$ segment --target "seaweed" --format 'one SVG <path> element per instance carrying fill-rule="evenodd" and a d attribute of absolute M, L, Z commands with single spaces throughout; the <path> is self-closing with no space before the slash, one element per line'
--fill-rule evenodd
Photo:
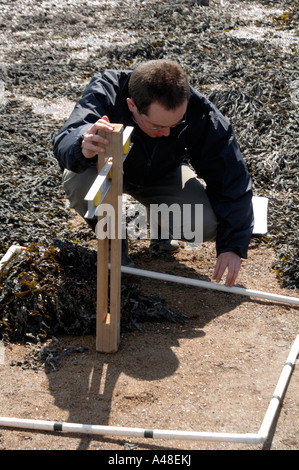
<path fill-rule="evenodd" d="M 64 334 L 75 335 L 94 334 L 96 325 L 97 263 L 97 251 L 65 241 L 54 240 L 55 244 L 48 246 L 41 244 L 33 244 L 19 256 L 15 258 L 7 265 L 0 278 L 0 337 L 5 341 L 43 341 Z M 141 328 L 139 323 L 146 322 L 183 322 L 187 318 L 182 314 L 173 312 L 166 307 L 164 300 L 156 296 L 145 295 L 127 276 L 122 279 L 121 300 L 121 328 L 123 332 Z"/>
<path fill-rule="evenodd" d="M 60 108 L 61 116 L 35 112 L 31 99 L 49 103 L 62 98 L 71 104 L 78 100 L 91 76 L 100 68 L 133 68 L 142 60 L 165 57 L 179 61 L 188 74 L 190 83 L 204 93 L 231 121 L 251 175 L 255 194 L 269 197 L 269 233 L 255 241 L 273 247 L 277 255 L 273 267 L 282 286 L 291 289 L 298 289 L 298 221 L 299 160 L 298 155 L 299 102 L 298 87 L 298 0 L 271 2 L 264 0 L 250 2 L 234 0 L 210 3 L 208 8 L 188 0 L 127 2 L 128 8 L 119 8 L 119 2 L 102 1 L 100 37 L 97 22 L 89 19 L 99 17 L 98 6 L 90 3 L 87 15 L 84 3 L 77 2 L 74 9 L 70 2 L 68 13 L 69 23 L 65 23 L 65 12 L 58 9 L 54 16 L 40 4 L 35 4 L 33 17 L 30 7 L 14 2 L 3 6 L 5 21 L 1 23 L 3 47 L 0 71 L 0 197 L 0 257 L 13 244 L 26 245 L 29 249 L 10 263 L 10 269 L 3 273 L 0 282 L 0 336 L 9 340 L 25 340 L 32 337 L 41 340 L 59 332 L 71 334 L 94 331 L 96 286 L 95 253 L 86 246 L 91 236 L 89 227 L 75 229 L 70 222 L 72 214 L 65 198 L 61 182 L 61 172 L 52 152 L 52 139 L 65 120 L 65 110 Z M 139 328 L 143 319 L 153 321 L 179 321 L 184 318 L 167 309 L 162 299 L 146 296 L 126 278 L 122 288 L 122 329 Z M 112 32 L 116 32 L 120 39 L 116 42 Z M 258 18 L 253 14 L 256 8 L 260 13 Z M 103 42 L 103 29 L 108 40 Z"/>

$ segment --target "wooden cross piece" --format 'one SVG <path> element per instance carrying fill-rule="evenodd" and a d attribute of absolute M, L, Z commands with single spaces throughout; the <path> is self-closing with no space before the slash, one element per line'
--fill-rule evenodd
<path fill-rule="evenodd" d="M 85 217 L 91 218 L 97 215 L 97 209 L 103 200 L 113 208 L 114 221 L 109 214 L 98 216 L 98 224 L 100 221 L 102 227 L 106 224 L 107 229 L 105 238 L 97 232 L 98 244 L 97 275 L 97 310 L 96 333 L 96 350 L 105 353 L 112 353 L 118 350 L 120 335 L 121 281 L 121 255 L 122 239 L 121 226 L 118 222 L 121 218 L 119 199 L 122 195 L 123 187 L 123 162 L 131 148 L 130 137 L 133 127 L 127 127 L 123 130 L 123 124 L 116 124 L 113 133 L 106 134 L 101 131 L 98 132 L 109 140 L 105 154 L 98 154 L 98 175 L 96 179 L 85 198 L 88 204 L 88 210 Z M 113 236 L 108 237 L 108 224 L 113 225 Z M 109 251 L 110 253 L 110 287 L 109 284 Z"/>

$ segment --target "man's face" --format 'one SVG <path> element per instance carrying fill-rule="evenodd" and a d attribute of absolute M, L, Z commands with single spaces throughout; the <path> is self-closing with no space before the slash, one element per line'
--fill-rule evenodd
<path fill-rule="evenodd" d="M 174 110 L 167 110 L 157 102 L 152 103 L 149 108 L 147 114 L 139 113 L 139 112 L 134 102 L 130 97 L 127 101 L 129 109 L 132 112 L 133 118 L 136 123 L 144 133 L 151 137 L 165 137 L 169 136 L 171 128 L 173 128 L 183 120 L 186 112 L 188 101 L 185 101 Z"/>

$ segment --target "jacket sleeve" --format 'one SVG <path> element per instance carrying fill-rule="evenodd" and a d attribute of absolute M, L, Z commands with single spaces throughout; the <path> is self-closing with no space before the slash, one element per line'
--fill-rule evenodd
<path fill-rule="evenodd" d="M 216 243 L 217 256 L 222 252 L 232 251 L 246 259 L 253 226 L 252 191 L 251 179 L 244 161 L 231 124 L 225 119 L 218 109 L 206 100 L 201 106 L 201 110 L 196 106 L 196 116 L 192 119 L 193 125 L 191 132 L 189 154 L 191 163 L 198 175 L 205 180 L 207 194 L 218 220 Z"/>
<path fill-rule="evenodd" d="M 92 124 L 105 115 L 109 115 L 117 99 L 119 87 L 119 76 L 117 72 L 106 70 L 108 71 L 99 72 L 94 76 L 84 92 L 83 96 L 77 103 L 71 115 L 55 137 L 53 143 L 53 152 L 60 165 L 61 169 L 66 168 L 74 172 L 79 173 L 96 164 L 96 157 L 89 159 L 85 158 L 81 150 L 81 145 L 83 137 Z"/>

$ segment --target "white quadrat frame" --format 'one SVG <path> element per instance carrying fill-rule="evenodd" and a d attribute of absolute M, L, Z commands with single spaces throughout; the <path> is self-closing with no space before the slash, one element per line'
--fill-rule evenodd
<path fill-rule="evenodd" d="M 153 429 L 85 424 L 6 417 L 0 417 L 0 427 L 29 430 L 97 435 L 108 435 L 160 439 L 167 439 L 233 442 L 249 444 L 264 444 L 269 437 L 275 418 L 280 407 L 299 354 L 299 334 L 292 346 L 267 409 L 261 425 L 257 433 L 227 433 Z M 120 285 L 121 273 L 157 279 L 168 282 L 180 283 L 202 288 L 219 290 L 235 294 L 261 298 L 295 305 L 299 305 L 299 299 L 297 298 L 256 291 L 237 287 L 226 287 L 219 284 L 160 273 L 121 266 L 121 249 L 120 245 L 121 237 L 111 246 L 111 265 L 108 261 L 108 241 L 98 240 L 98 259 L 102 259 L 98 266 L 98 278 L 97 327 L 96 349 L 100 352 L 116 352 L 118 347 L 120 332 Z M 112 204 L 117 204 L 117 199 L 122 191 L 122 164 L 131 147 L 130 136 L 133 128 L 126 128 L 123 133 L 123 125 L 116 125 L 116 129 L 112 136 L 109 148 L 113 155 L 102 157 L 100 170 L 97 179 L 85 198 L 88 204 L 87 217 L 93 217 L 96 213 L 96 209 L 105 197 Z M 0 272 L 4 269 L 14 255 L 21 253 L 26 247 L 12 245 L 0 262 Z M 113 311 L 107 312 L 107 305 L 108 273 L 109 269 L 112 282 L 112 289 L 116 290 L 114 297 Z"/>
<path fill-rule="evenodd" d="M 107 435 L 157 439 L 180 440 L 231 442 L 243 444 L 264 444 L 270 436 L 271 430 L 277 413 L 282 401 L 299 353 L 299 334 L 295 340 L 292 346 L 280 376 L 273 395 L 268 407 L 261 425 L 257 433 L 226 433 L 187 431 L 177 430 L 149 429 L 129 427 L 107 426 L 84 424 L 62 422 L 42 420 L 36 420 L 5 417 L 0 417 L 0 427 L 19 429 L 25 429 L 35 431 L 43 431 L 69 433 L 107 436 Z"/>

